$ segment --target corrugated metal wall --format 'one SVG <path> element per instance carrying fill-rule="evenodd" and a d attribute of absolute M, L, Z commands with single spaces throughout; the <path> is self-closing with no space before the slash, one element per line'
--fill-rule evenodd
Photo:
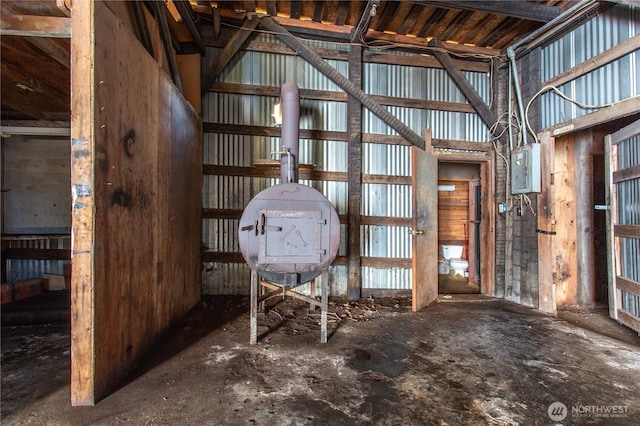
<path fill-rule="evenodd" d="M 53 260 L 43 260 L 31 259 L 27 260 L 9 259 L 7 262 L 7 281 L 15 281 L 34 278 L 42 278 L 44 274 L 64 275 L 64 264 L 70 263 L 69 261 Z M 70 249 L 70 236 L 58 236 L 44 237 L 43 236 L 30 238 L 24 237 L 9 240 L 9 248 L 38 249 Z"/>
<path fill-rule="evenodd" d="M 280 86 L 287 81 L 295 81 L 300 88 L 328 91 L 342 91 L 339 87 L 301 58 L 260 52 L 242 52 L 217 79 L 221 82 L 273 86 Z M 363 64 L 363 89 L 366 93 L 400 98 L 404 97 L 453 102 L 467 102 L 444 70 L 377 64 Z M 474 141 L 488 141 L 486 125 L 474 114 L 454 113 L 387 106 L 389 111 L 418 134 L 431 127 L 433 137 Z M 274 124 L 271 114 L 278 97 L 232 95 L 211 93 L 205 96 L 203 107 L 203 122 L 270 126 Z M 204 134 L 204 164 L 251 166 L 254 160 L 266 158 L 279 147 L 279 138 Z M 269 179 L 205 176 L 203 191 L 203 207 L 242 209 L 258 191 L 279 182 Z M 408 185 L 363 184 L 361 215 L 411 218 L 411 191 Z M 411 240 L 404 227 L 362 226 L 362 256 L 398 258 L 411 258 Z M 362 173 L 410 177 L 410 148 L 402 146 L 390 146 L 364 143 L 363 148 Z M 347 104 L 343 102 L 319 101 L 302 98 L 300 128 L 345 132 L 347 128 Z M 247 294 L 249 287 L 249 269 L 243 265 L 212 263 L 205 266 L 203 277 L 203 294 Z M 346 172 L 348 168 L 347 143 L 342 141 L 301 140 L 300 162 L 314 164 L 317 170 Z M 203 243 L 212 251 L 239 251 L 236 234 L 239 221 L 205 219 L 203 225 Z M 411 270 L 405 269 L 363 268 L 363 288 L 382 288 L 411 289 Z M 327 196 L 340 214 L 347 214 L 347 184 L 343 182 L 314 182 L 313 186 Z M 363 132 L 392 135 L 397 133 L 365 108 L 363 112 Z M 347 267 L 332 267 L 330 279 L 333 294 L 347 294 Z M 484 100 L 489 104 L 490 78 L 484 73 L 466 72 L 467 76 Z M 328 49 L 345 50 L 345 46 L 330 43 L 308 42 L 310 46 Z M 328 60 L 329 64 L 347 77 L 348 62 Z M 220 49 L 208 48 L 205 67 L 213 63 Z M 343 225 L 341 246 L 338 255 L 346 255 L 346 233 Z M 273 37 L 264 33 L 258 37 L 262 42 L 280 43 Z"/>
<path fill-rule="evenodd" d="M 595 17 L 558 40 L 542 49 L 541 60 L 541 82 L 544 82 L 585 61 L 640 33 L 640 8 L 618 5 Z M 557 88 L 565 95 L 582 103 L 592 105 L 602 105 L 639 95 L 640 91 L 640 51 L 636 51 Z M 541 96 L 542 113 L 542 129 L 592 112 L 594 109 L 584 109 L 563 99 L 554 93 L 548 92 Z"/>

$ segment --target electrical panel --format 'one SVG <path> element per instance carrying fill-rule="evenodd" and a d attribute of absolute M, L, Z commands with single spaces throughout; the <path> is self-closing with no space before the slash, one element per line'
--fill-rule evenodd
<path fill-rule="evenodd" d="M 511 154 L 511 190 L 512 194 L 520 194 L 525 193 L 540 192 L 541 188 L 541 174 L 540 151 L 541 145 L 538 143 L 533 143 L 514 149 Z"/>

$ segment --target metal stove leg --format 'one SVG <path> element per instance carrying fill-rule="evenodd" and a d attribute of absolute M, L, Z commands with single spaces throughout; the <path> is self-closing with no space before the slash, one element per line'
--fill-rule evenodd
<path fill-rule="evenodd" d="M 322 272 L 321 293 L 321 343 L 327 343 L 327 320 L 328 298 L 328 271 L 326 270 Z"/>
<path fill-rule="evenodd" d="M 315 300 L 316 296 L 316 279 L 318 278 L 315 278 L 311 281 L 310 286 L 310 298 Z M 315 311 L 316 305 L 310 303 L 309 309 L 309 313 L 314 313 Z"/>
<path fill-rule="evenodd" d="M 257 315 L 258 275 L 256 270 L 251 270 L 251 285 L 250 308 L 250 344 L 255 345 L 257 342 Z"/>

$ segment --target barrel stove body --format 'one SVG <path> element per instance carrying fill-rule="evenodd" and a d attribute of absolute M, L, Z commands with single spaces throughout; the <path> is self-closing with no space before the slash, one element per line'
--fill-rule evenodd
<path fill-rule="evenodd" d="M 257 304 L 277 294 L 291 294 L 310 303 L 313 308 L 321 306 L 321 341 L 326 343 L 326 318 L 328 291 L 328 270 L 337 253 L 340 242 L 340 225 L 338 215 L 329 200 L 321 193 L 313 188 L 298 183 L 299 112 L 300 108 L 298 88 L 292 83 L 286 83 L 281 90 L 282 130 L 282 149 L 280 153 L 281 183 L 263 190 L 253 198 L 245 208 L 241 217 L 238 232 L 239 244 L 243 257 L 251 269 L 251 343 L 255 344 L 257 340 Z M 313 290 L 310 297 L 295 292 L 293 288 L 311 281 Z M 322 274 L 321 304 L 315 300 L 315 279 Z M 257 295 L 264 287 L 271 289 L 271 293 Z M 280 286 L 280 291 L 273 289 Z"/>
<path fill-rule="evenodd" d="M 329 201 L 321 193 L 310 187 L 296 183 L 285 183 L 268 188 L 259 193 L 246 207 L 241 218 L 239 228 L 239 239 L 241 251 L 250 268 L 257 271 L 262 277 L 271 282 L 283 284 L 300 284 L 308 282 L 315 278 L 330 266 L 337 253 L 340 240 L 340 227 L 338 215 Z"/>

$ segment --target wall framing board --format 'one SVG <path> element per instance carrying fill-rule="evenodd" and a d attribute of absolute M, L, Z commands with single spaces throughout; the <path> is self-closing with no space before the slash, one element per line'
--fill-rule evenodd
<path fill-rule="evenodd" d="M 201 121 L 194 109 L 186 102 L 169 78 L 120 20 L 101 1 L 87 0 L 74 4 L 72 20 L 72 107 L 71 138 L 72 237 L 71 328 L 71 405 L 92 405 L 112 391 L 168 326 L 188 311 L 200 298 L 200 254 L 202 162 L 201 157 Z"/>

